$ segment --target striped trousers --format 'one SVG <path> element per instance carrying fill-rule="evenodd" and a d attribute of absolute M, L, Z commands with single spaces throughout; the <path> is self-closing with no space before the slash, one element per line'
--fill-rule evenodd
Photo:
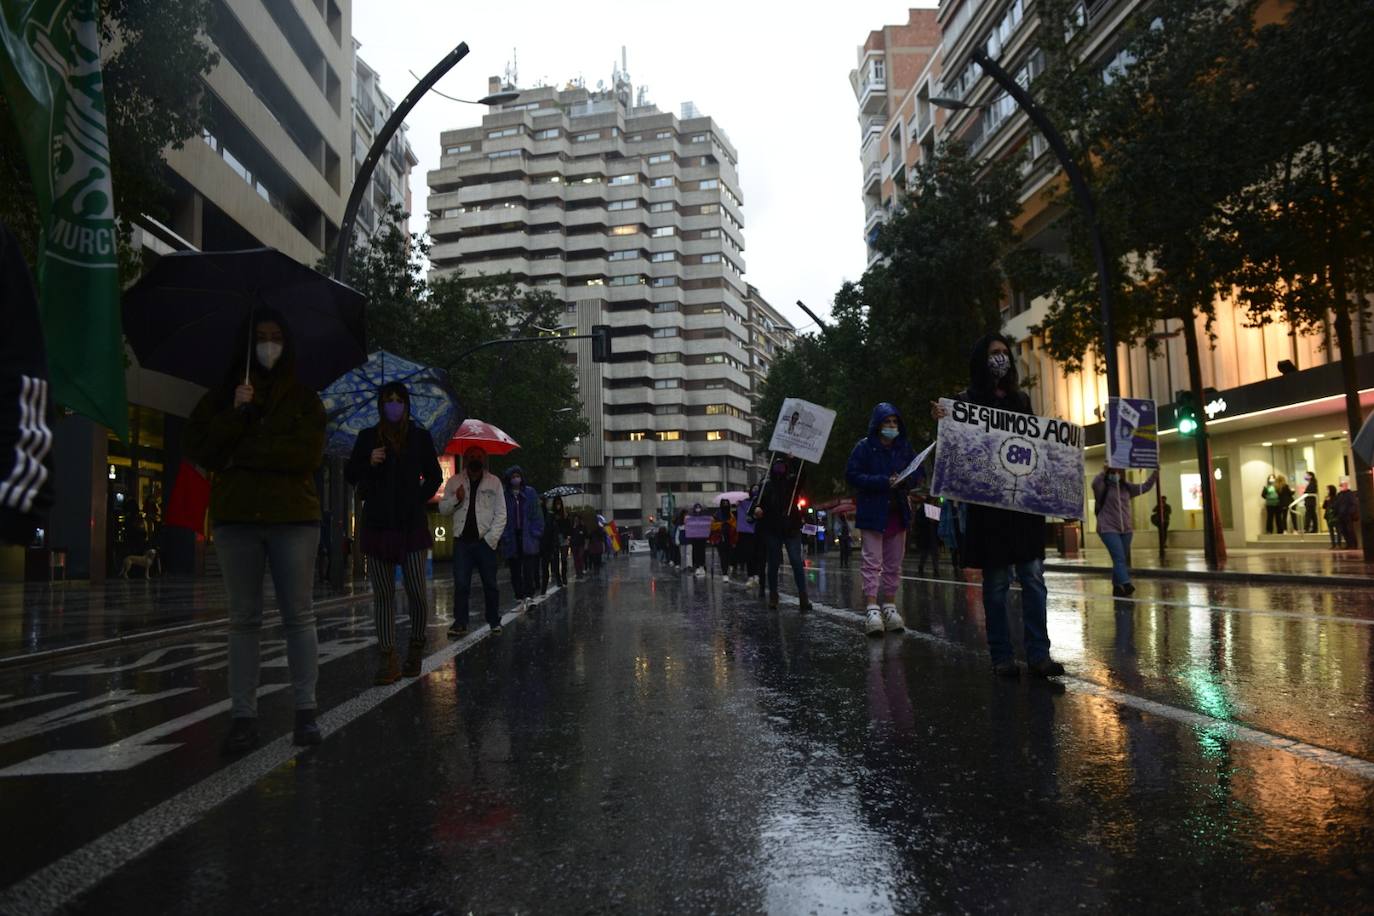
<path fill-rule="evenodd" d="M 393 650 L 395 641 L 395 598 L 394 575 L 395 564 L 369 556 L 367 560 L 367 568 L 374 596 L 374 619 L 381 651 Z M 428 551 L 420 550 L 408 554 L 401 566 L 411 625 L 411 642 L 424 643 L 428 622 L 428 611 L 425 581 L 425 564 Z"/>

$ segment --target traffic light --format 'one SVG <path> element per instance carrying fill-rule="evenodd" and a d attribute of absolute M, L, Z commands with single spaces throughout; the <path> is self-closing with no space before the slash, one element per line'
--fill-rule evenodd
<path fill-rule="evenodd" d="M 1182 390 L 1175 393 L 1175 415 L 1176 427 L 1181 437 L 1194 437 L 1199 430 L 1198 407 L 1192 391 Z"/>
<path fill-rule="evenodd" d="M 803 510 L 807 509 L 808 502 L 805 496 L 798 498 L 797 503 L 798 509 Z"/>
<path fill-rule="evenodd" d="M 611 327 L 607 325 L 596 325 L 591 328 L 592 344 L 592 362 L 602 363 L 611 361 L 612 348 L 611 343 Z"/>

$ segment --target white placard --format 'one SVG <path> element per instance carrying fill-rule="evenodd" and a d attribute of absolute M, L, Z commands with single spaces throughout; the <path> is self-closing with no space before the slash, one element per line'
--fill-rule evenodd
<path fill-rule="evenodd" d="M 788 454 L 809 462 L 818 463 L 823 455 L 836 415 L 834 411 L 797 398 L 789 398 L 784 400 L 769 447 L 771 452 Z"/>

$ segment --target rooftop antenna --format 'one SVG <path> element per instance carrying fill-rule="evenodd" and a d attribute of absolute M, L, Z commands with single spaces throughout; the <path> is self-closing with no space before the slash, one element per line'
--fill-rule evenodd
<path fill-rule="evenodd" d="M 513 48 L 511 61 L 508 64 L 505 73 L 505 79 L 508 87 L 513 88 L 518 88 L 518 49 Z"/>

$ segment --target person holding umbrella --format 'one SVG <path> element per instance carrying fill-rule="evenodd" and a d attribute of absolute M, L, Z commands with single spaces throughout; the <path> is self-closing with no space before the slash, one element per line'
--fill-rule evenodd
<path fill-rule="evenodd" d="M 540 548 L 544 525 L 544 518 L 539 506 L 539 496 L 536 490 L 526 482 L 522 468 L 516 464 L 507 470 L 505 499 L 508 523 L 501 539 L 501 554 L 509 563 L 513 588 L 517 601 L 524 607 L 533 596 L 538 584 Z"/>
<path fill-rule="evenodd" d="M 463 471 L 448 480 L 439 504 L 439 514 L 452 517 L 451 530 L 455 532 L 453 560 L 454 572 L 454 620 L 448 635 L 457 640 L 467 635 L 469 623 L 469 598 L 474 568 L 479 572 L 484 594 L 485 618 L 494 636 L 502 632 L 497 579 L 498 549 L 507 524 L 507 505 L 500 479 L 486 469 L 487 453 L 482 447 L 471 444 L 463 454 Z"/>
<path fill-rule="evenodd" d="M 410 394 L 404 383 L 388 383 L 378 391 L 378 424 L 360 432 L 344 471 L 347 481 L 356 488 L 364 503 L 359 545 L 366 559 L 374 597 L 374 613 L 380 654 L 374 685 L 393 684 L 400 676 L 419 677 L 423 661 L 428 615 L 425 575 L 425 558 L 433 543 L 426 514 L 426 506 L 438 489 L 442 478 L 431 435 L 410 416 Z M 394 568 L 401 566 L 411 625 L 409 648 L 403 670 L 399 665 L 395 650 L 395 609 Z"/>
<path fill-rule="evenodd" d="M 228 756 L 243 753 L 258 744 L 257 714 L 264 572 L 270 568 L 286 641 L 295 710 L 294 741 L 299 746 L 320 744 L 323 739 L 315 718 L 318 646 L 313 607 L 313 571 L 320 532 L 321 509 L 313 478 L 323 459 L 326 418 L 321 398 L 296 378 L 297 352 L 286 319 L 274 309 L 260 308 L 252 313 L 229 357 L 230 366 L 224 383 L 204 396 L 193 411 L 186 432 L 186 455 L 214 473 L 209 506 L 216 551 L 228 594 L 230 615 L 228 673 L 232 723 L 222 749 Z"/>

